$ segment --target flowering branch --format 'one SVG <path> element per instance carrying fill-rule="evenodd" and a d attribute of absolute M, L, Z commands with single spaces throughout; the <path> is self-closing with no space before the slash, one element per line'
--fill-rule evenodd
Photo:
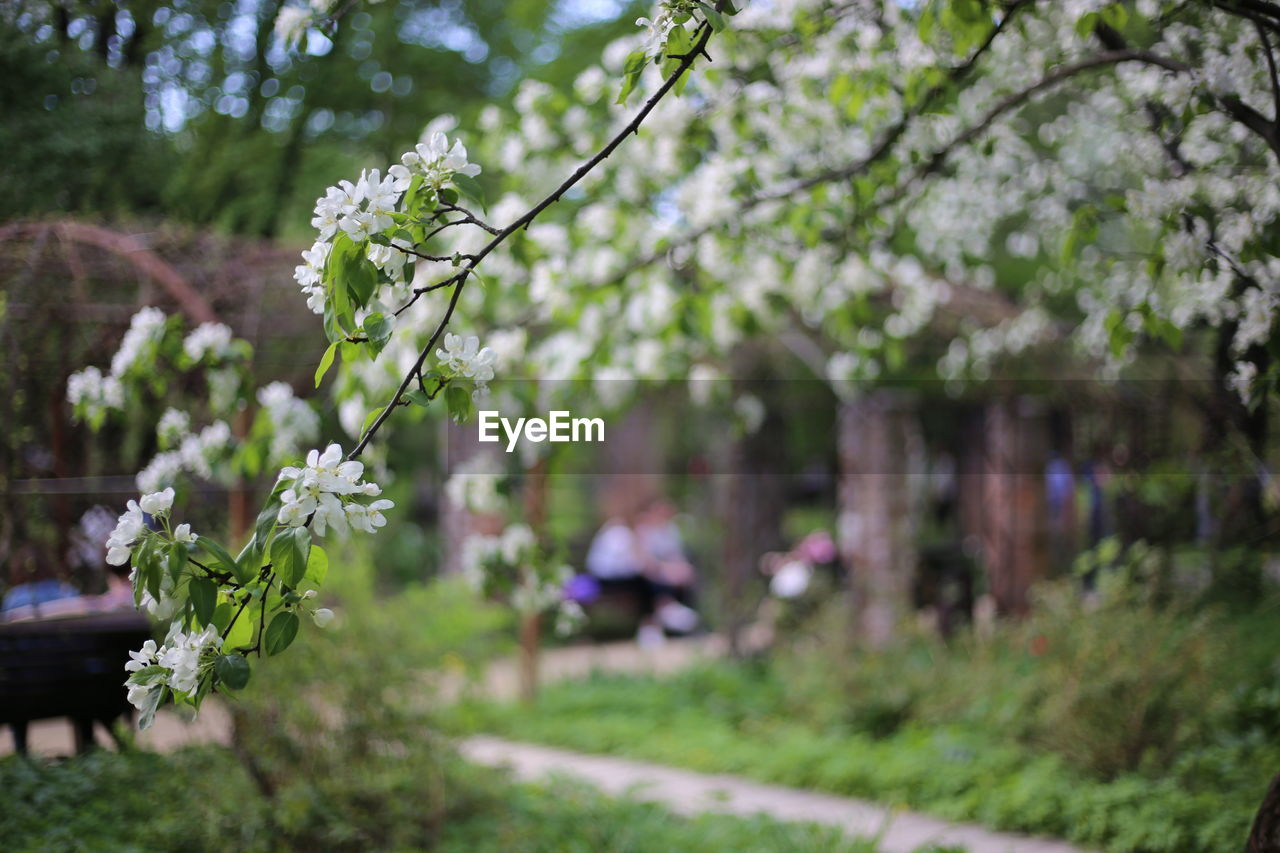
<path fill-rule="evenodd" d="M 712 33 L 711 27 L 704 21 L 694 31 L 695 48 L 680 58 L 677 65 L 631 120 L 592 157 L 581 165 L 555 189 L 509 225 L 500 231 L 466 263 L 458 273 L 439 283 L 416 290 L 410 301 L 395 312 L 398 316 L 422 294 L 435 289 L 452 286 L 453 290 L 444 314 L 429 340 L 389 401 L 365 432 L 347 458 L 357 458 L 397 406 L 449 324 L 469 276 L 490 253 L 520 229 L 526 227 L 615 151 L 627 136 L 637 133 L 644 120 L 670 91 L 704 51 Z M 722 2 L 717 4 L 717 12 L 724 6 Z"/>
<path fill-rule="evenodd" d="M 713 30 L 723 26 L 718 10 L 690 0 L 662 0 L 662 42 L 650 60 L 666 53 L 665 81 L 621 131 L 542 200 L 501 230 L 459 203 L 459 193 L 480 200 L 479 166 L 468 162 L 466 149 L 437 131 L 386 171 L 364 171 L 357 182 L 341 181 L 317 202 L 312 223 L 321 235 L 294 272 L 312 310 L 322 314 L 330 346 L 315 374 L 318 386 L 341 345 L 348 354 L 366 345 L 375 357 L 393 336 L 395 320 L 424 293 L 451 288 L 448 303 L 432 334 L 389 402 L 368 423 L 355 447 L 345 458 L 338 444 L 310 451 L 304 467 L 283 467 L 248 542 L 235 558 L 213 540 L 192 533 L 188 524 L 169 526 L 175 491 L 171 487 L 130 502 L 108 541 L 108 562 L 131 565 L 136 604 L 171 626 L 161 646 L 150 640 L 127 664 L 129 701 L 141 710 L 139 726 L 150 726 L 157 708 L 169 698 L 196 708 L 210 691 L 243 688 L 249 679 L 248 655 L 275 655 L 289 647 L 298 631 L 298 615 L 328 572 L 328 556 L 314 540 L 329 531 L 373 533 L 387 522 L 381 511 L 393 507 L 376 483 L 363 481 L 364 464 L 356 460 L 396 407 L 412 402 L 427 406 L 446 390 L 451 412 L 467 399 L 464 381 L 479 396 L 494 376 L 495 353 L 473 337 L 445 334 L 468 280 L 490 253 L 562 197 L 634 132 L 702 54 Z M 165 327 L 163 315 L 150 308 L 136 319 L 109 377 L 86 369 L 69 392 L 82 418 L 123 406 L 123 383 L 137 354 L 157 350 Z M 436 284 L 413 288 L 408 301 L 393 312 L 376 298 L 380 285 L 402 286 L 408 261 L 451 262 L 458 270 Z M 419 247 L 448 228 L 470 224 L 492 237 L 475 253 L 431 253 Z M 229 329 L 201 329 L 184 343 L 193 363 L 230 345 Z M 295 44 L 317 20 L 313 12 L 286 6 L 276 24 L 284 41 Z M 189 422 L 183 414 L 166 414 L 161 432 L 184 433 Z M 270 387 L 258 396 L 264 407 L 284 403 Z M 322 607 L 310 613 L 321 628 L 333 615 Z M 425 361 L 434 350 L 441 364 L 424 374 Z M 333 3 L 321 0 L 313 11 L 322 15 Z M 690 34 L 682 25 L 691 19 L 696 25 Z M 639 75 L 631 68 L 628 85 Z"/>

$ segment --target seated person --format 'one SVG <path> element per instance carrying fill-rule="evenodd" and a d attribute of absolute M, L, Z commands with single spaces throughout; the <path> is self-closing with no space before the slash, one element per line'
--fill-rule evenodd
<path fill-rule="evenodd" d="M 111 568 L 107 575 L 107 589 L 102 595 L 82 595 L 65 583 L 51 581 L 42 583 L 57 583 L 61 589 L 70 590 L 70 594 L 41 600 L 33 600 L 25 596 L 16 599 L 25 602 L 9 607 L 10 596 L 29 585 L 24 584 L 14 588 L 5 596 L 3 609 L 0 609 L 0 622 L 10 622 L 134 609 L 132 584 L 127 577 L 129 566 Z"/>
<path fill-rule="evenodd" d="M 649 513 L 652 503 L 647 503 L 637 511 L 616 515 L 608 520 L 593 539 L 586 560 L 587 571 L 600 582 L 602 589 L 625 589 L 639 597 L 642 617 L 637 639 L 642 645 L 653 645 L 662 641 L 664 628 L 674 633 L 687 633 L 697 626 L 697 613 L 677 600 L 691 585 L 693 577 L 691 568 L 683 559 L 682 553 L 672 552 L 671 545 L 679 549 L 678 530 L 671 539 L 674 526 L 670 514 L 663 510 Z M 656 545 L 658 554 L 650 551 L 646 542 Z"/>

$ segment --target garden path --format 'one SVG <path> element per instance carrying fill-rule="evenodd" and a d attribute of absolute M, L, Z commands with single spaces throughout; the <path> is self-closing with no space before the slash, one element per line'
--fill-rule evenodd
<path fill-rule="evenodd" d="M 910 853 L 925 844 L 952 845 L 973 853 L 1084 853 L 1065 842 L 996 832 L 970 825 L 957 824 L 860 800 L 805 790 L 763 784 L 728 775 L 712 775 L 613 757 L 584 754 L 479 735 L 465 740 L 460 745 L 463 755 L 476 763 L 509 767 L 516 779 L 534 780 L 557 774 L 585 779 L 610 795 L 625 795 L 662 804 L 676 813 L 690 815 L 707 811 L 739 815 L 764 814 L 782 821 L 812 822 L 836 826 L 852 837 L 877 837 L 880 853 Z"/>

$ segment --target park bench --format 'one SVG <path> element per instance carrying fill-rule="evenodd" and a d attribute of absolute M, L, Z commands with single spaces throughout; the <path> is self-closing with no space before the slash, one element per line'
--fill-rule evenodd
<path fill-rule="evenodd" d="M 0 725 L 10 726 L 16 751 L 21 754 L 27 751 L 27 728 L 30 721 L 67 716 L 74 723 L 76 750 L 81 753 L 93 745 L 93 723 L 100 722 L 111 732 L 111 725 L 118 717 L 132 718 L 132 708 L 126 700 L 124 663 L 129 659 L 128 652 L 139 648 L 152 635 L 147 617 L 135 612 L 123 611 L 14 622 L 0 625 Z"/>

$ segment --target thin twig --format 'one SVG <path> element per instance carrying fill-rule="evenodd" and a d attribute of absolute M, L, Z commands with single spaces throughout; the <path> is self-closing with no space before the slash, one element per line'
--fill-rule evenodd
<path fill-rule="evenodd" d="M 625 127 L 620 130 L 601 150 L 577 169 L 554 190 L 504 229 L 498 232 L 459 272 L 445 313 L 425 347 L 421 351 L 412 368 L 404 377 L 391 399 L 348 456 L 349 460 L 358 457 L 395 408 L 429 356 L 450 321 L 470 274 L 484 258 L 513 234 L 530 223 L 547 208 L 558 201 L 564 194 L 614 152 L 627 136 L 637 132 L 645 119 L 674 86 L 704 49 L 713 31 L 704 21 L 695 31 L 695 45 Z M 447 280 L 439 284 L 446 287 L 451 281 Z M 716 6 L 719 11 L 724 3 L 718 2 Z"/>

